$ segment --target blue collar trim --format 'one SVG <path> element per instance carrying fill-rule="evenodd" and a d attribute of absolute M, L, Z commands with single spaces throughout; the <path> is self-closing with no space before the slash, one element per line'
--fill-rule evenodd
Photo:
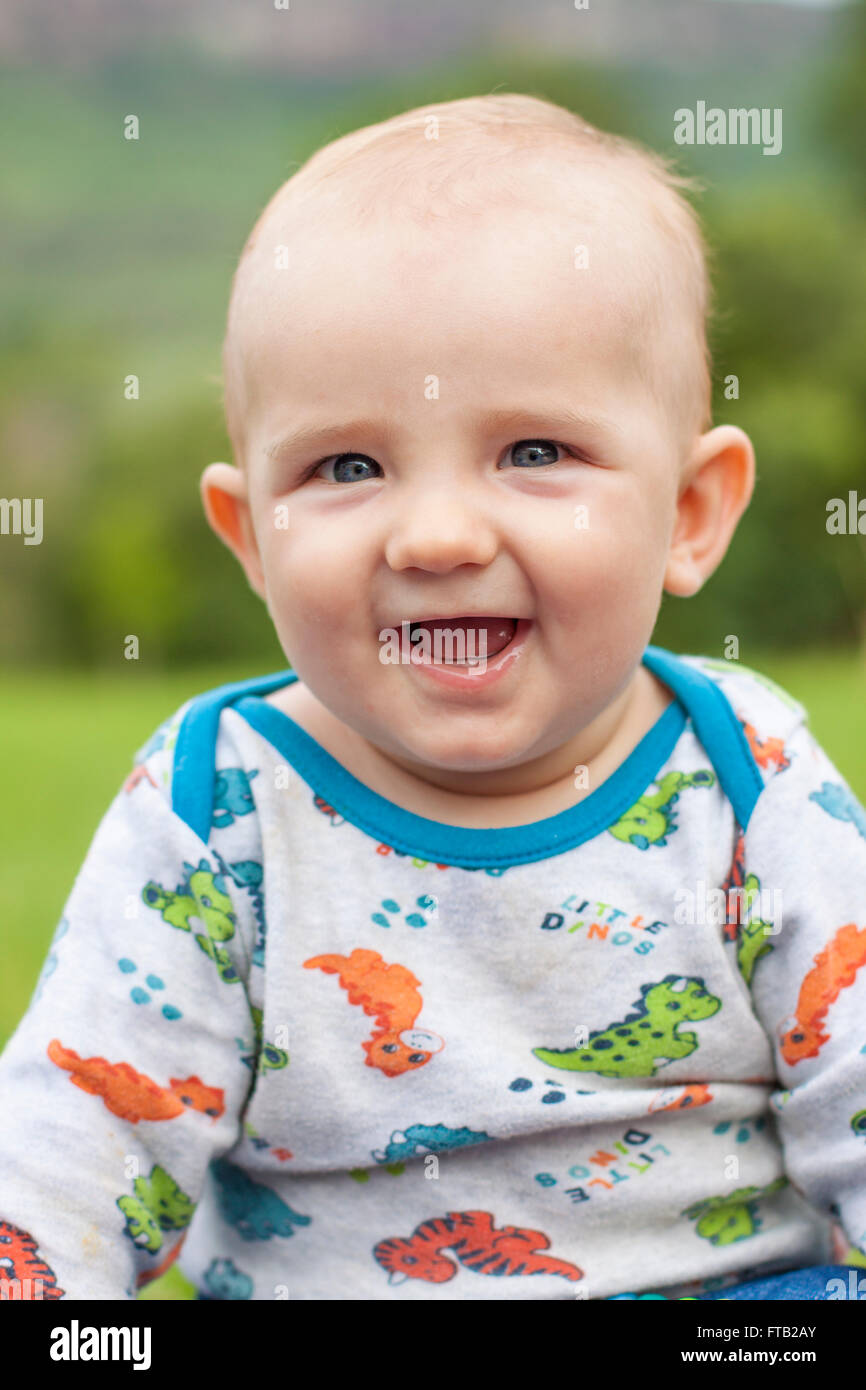
<path fill-rule="evenodd" d="M 215 744 L 222 710 L 230 706 L 261 735 L 325 802 L 366 833 L 402 853 L 433 862 L 500 873 L 510 865 L 537 861 L 576 847 L 611 827 L 638 801 L 672 753 L 690 715 L 744 829 L 763 783 L 738 720 L 717 684 L 664 649 L 647 646 L 642 662 L 670 688 L 676 698 L 613 774 L 584 800 L 550 817 L 524 825 L 484 829 L 459 827 L 422 817 L 391 802 L 359 781 L 290 717 L 264 700 L 264 696 L 299 679 L 291 670 L 221 687 L 195 699 L 183 720 L 176 745 L 172 794 L 172 809 L 207 843 L 213 814 Z"/>

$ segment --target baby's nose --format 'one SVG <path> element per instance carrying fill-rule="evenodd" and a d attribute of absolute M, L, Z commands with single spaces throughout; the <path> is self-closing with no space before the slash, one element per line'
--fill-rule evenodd
<path fill-rule="evenodd" d="M 497 553 L 498 542 L 494 529 L 477 507 L 469 506 L 465 498 L 459 496 L 427 493 L 424 497 L 407 504 L 394 518 L 386 546 L 386 557 L 390 567 L 396 571 L 416 567 L 436 573 L 444 573 L 462 564 L 489 565 Z"/>

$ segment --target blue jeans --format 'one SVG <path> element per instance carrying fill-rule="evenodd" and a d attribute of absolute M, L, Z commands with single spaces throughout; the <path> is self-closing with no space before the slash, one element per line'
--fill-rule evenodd
<path fill-rule="evenodd" d="M 697 1296 L 699 1301 L 746 1300 L 782 1300 L 786 1301 L 829 1300 L 833 1299 L 866 1301 L 866 1268 L 861 1266 L 823 1265 L 784 1272 Z"/>

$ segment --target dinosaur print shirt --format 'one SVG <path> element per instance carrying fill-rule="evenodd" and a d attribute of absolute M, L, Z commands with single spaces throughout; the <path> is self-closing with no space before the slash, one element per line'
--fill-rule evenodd
<path fill-rule="evenodd" d="M 102 821 L 72 889 L 30 1005 L 0 1061 L 0 1279 L 18 1280 L 22 1298 L 127 1299 L 174 1263 L 203 1299 L 605 1299 L 646 1295 L 683 1298 L 762 1274 L 866 1251 L 866 815 L 809 730 L 803 707 L 765 678 L 734 663 L 647 649 L 643 659 L 676 698 L 615 773 L 574 807 L 536 823 L 499 829 L 460 829 L 410 813 L 371 791 L 264 696 L 297 677 L 288 671 L 210 692 L 185 704 L 155 732 Z"/>

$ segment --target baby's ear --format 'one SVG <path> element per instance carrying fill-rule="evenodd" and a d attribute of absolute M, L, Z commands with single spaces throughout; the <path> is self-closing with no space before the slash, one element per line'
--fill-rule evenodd
<path fill-rule="evenodd" d="M 718 426 L 700 437 L 684 469 L 680 485 L 664 583 L 665 592 L 680 596 L 691 596 L 697 592 L 723 559 L 740 518 L 748 505 L 754 487 L 755 465 L 753 446 L 746 433 L 736 426 Z"/>
<path fill-rule="evenodd" d="M 213 531 L 235 555 L 241 564 L 251 587 L 261 598 L 266 598 L 266 589 L 258 546 L 252 522 L 246 478 L 242 470 L 223 462 L 207 465 L 201 478 L 200 489 L 206 517 Z"/>

